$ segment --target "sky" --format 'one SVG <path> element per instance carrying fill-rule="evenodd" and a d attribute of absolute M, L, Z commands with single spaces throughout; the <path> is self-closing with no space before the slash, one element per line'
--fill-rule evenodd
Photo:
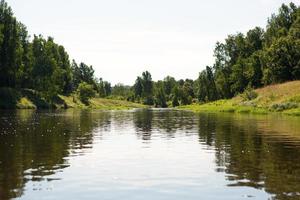
<path fill-rule="evenodd" d="M 55 41 L 65 47 L 71 58 L 79 62 L 83 62 L 94 67 L 96 77 L 100 77 L 114 84 L 120 83 L 132 85 L 138 75 L 141 75 L 143 71 L 148 70 L 152 75 L 153 80 L 159 80 L 169 75 L 179 79 L 196 79 L 200 71 L 214 62 L 213 51 L 217 41 L 223 41 L 227 35 L 246 31 L 257 26 L 265 27 L 268 17 L 277 12 L 282 3 L 288 3 L 292 0 L 155 0 L 21 0 L 7 0 L 18 20 L 26 25 L 30 34 L 41 34 L 45 37 L 54 37 Z"/>

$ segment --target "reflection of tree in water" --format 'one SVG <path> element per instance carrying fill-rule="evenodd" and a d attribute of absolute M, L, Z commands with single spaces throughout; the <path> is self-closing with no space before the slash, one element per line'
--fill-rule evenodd
<path fill-rule="evenodd" d="M 44 180 L 44 176 L 51 175 L 68 166 L 68 162 L 65 157 L 70 156 L 70 151 L 77 149 L 83 151 L 84 148 L 90 148 L 93 140 L 93 129 L 102 124 L 107 125 L 107 119 L 109 115 L 99 113 L 93 114 L 87 112 L 71 111 L 64 111 L 60 113 L 40 113 L 32 111 L 11 111 L 6 113 L 1 113 L 0 118 L 0 195 L 0 199 L 8 199 L 21 196 L 26 182 L 30 180 L 36 181 L 40 181 Z"/>
<path fill-rule="evenodd" d="M 165 109 L 143 109 L 135 112 L 133 116 L 135 118 L 133 119 L 136 129 L 136 133 L 141 136 L 143 140 L 151 140 L 151 136 L 156 132 L 160 132 L 160 136 L 164 136 L 168 138 L 174 138 L 177 131 L 181 133 L 186 132 L 186 134 L 189 134 L 189 130 L 194 130 L 195 120 L 194 114 L 189 112 L 179 111 L 172 111 Z"/>
<path fill-rule="evenodd" d="M 200 114 L 199 118 L 199 131 L 200 141 L 213 146 L 216 151 L 216 157 L 217 171 L 225 171 L 227 175 L 228 180 L 233 182 L 228 186 L 247 186 L 257 188 L 264 188 L 269 193 L 275 195 L 275 199 L 299 199 L 300 185 L 300 137 L 294 138 L 295 133 L 290 132 L 291 138 L 280 136 L 276 125 L 281 123 L 281 126 L 294 127 L 294 131 L 300 132 L 300 125 L 299 121 L 283 121 L 279 119 L 264 120 L 263 117 L 227 115 Z M 267 127 L 265 123 L 269 123 Z"/>
<path fill-rule="evenodd" d="M 141 136 L 143 140 L 150 140 L 151 138 L 152 125 L 153 117 L 153 112 L 152 110 L 144 109 L 140 109 L 142 110 L 137 110 L 135 114 L 133 115 L 133 119 L 136 130 L 136 133 L 139 135 L 137 136 Z"/>
<path fill-rule="evenodd" d="M 162 111 L 156 112 L 155 119 L 155 126 L 162 131 L 168 133 L 169 137 L 174 137 L 174 133 L 177 131 L 183 132 L 184 131 L 190 130 L 194 128 L 195 120 L 194 114 L 189 112 L 181 111 L 175 111 L 166 110 Z"/>

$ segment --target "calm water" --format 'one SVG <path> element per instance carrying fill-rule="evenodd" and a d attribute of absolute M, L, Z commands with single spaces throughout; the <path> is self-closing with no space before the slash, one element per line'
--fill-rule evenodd
<path fill-rule="evenodd" d="M 91 111 L 78 111 L 71 110 L 55 112 L 16 111 L 0 111 L 0 199 L 44 200 L 49 199 L 53 200 L 112 199 L 140 200 L 213 199 L 227 200 L 242 199 L 300 199 L 300 118 L 296 118 L 270 115 L 266 116 L 241 115 L 233 114 L 194 114 L 189 112 L 165 110 L 144 110 L 111 112 Z"/>

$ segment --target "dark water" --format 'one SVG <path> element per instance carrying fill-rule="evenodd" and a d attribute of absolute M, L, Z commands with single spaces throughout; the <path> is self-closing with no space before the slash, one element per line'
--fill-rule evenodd
<path fill-rule="evenodd" d="M 144 110 L 111 112 L 91 111 L 76 111 L 71 110 L 56 112 L 14 111 L 0 111 L 0 199 L 52 200 L 101 199 L 136 199 L 151 200 L 168 199 L 173 200 L 180 199 L 218 199 L 222 200 L 249 199 L 300 199 L 300 118 L 287 117 L 270 115 L 265 116 L 226 114 L 194 114 L 189 112 L 165 110 Z"/>

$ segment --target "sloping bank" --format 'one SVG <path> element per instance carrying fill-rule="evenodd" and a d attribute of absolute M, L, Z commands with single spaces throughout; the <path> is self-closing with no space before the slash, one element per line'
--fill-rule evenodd
<path fill-rule="evenodd" d="M 77 96 L 67 96 L 59 95 L 55 98 L 51 104 L 46 101 L 42 98 L 33 90 L 24 89 L 20 90 L 17 90 L 9 88 L 0 88 L 0 109 L 47 109 L 51 108 L 58 109 L 66 109 L 70 108 L 81 109 L 89 109 L 112 110 L 125 110 L 137 108 L 143 108 L 146 106 L 139 104 L 121 100 L 108 99 L 100 98 L 94 98 L 90 99 L 89 104 L 90 105 L 86 105 L 81 102 Z"/>
<path fill-rule="evenodd" d="M 196 112 L 227 112 L 263 114 L 272 113 L 282 113 L 284 114 L 300 116 L 300 81 L 294 81 L 285 83 L 273 85 L 258 89 L 238 96 L 228 100 L 221 100 L 209 103 L 203 104 L 196 104 L 178 107 L 179 109 L 188 110 Z"/>

